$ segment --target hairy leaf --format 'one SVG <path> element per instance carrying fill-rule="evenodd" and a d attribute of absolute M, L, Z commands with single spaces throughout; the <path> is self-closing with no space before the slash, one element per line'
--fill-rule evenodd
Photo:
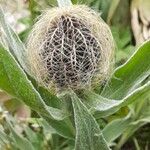
<path fill-rule="evenodd" d="M 69 115 L 64 112 L 64 111 L 57 108 L 50 107 L 45 104 L 43 100 L 39 94 L 35 89 L 31 83 L 28 79 L 26 75 L 17 63 L 11 54 L 5 49 L 0 44 L 0 88 L 10 94 L 16 98 L 21 100 L 32 109 L 39 113 L 41 115 L 47 118 L 53 122 L 52 127 L 54 127 L 56 129 L 57 133 L 62 135 L 66 137 L 68 137 L 68 134 L 66 135 L 65 131 L 67 127 L 68 129 L 67 133 L 68 132 L 70 136 L 72 135 L 72 131 L 70 131 L 68 125 L 67 124 L 63 119 Z M 59 133 L 59 124 L 63 124 L 62 131 L 63 132 Z M 52 121 L 55 120 L 55 119 L 60 121 Z M 64 129 L 63 128 L 64 126 L 66 128 Z"/>
<path fill-rule="evenodd" d="M 26 51 L 25 48 L 24 44 L 22 42 L 17 35 L 9 25 L 6 21 L 5 16 L 4 16 L 2 8 L 0 6 L 0 23 L 2 27 L 5 34 L 5 36 L 7 43 L 10 48 L 10 50 L 12 54 L 19 62 L 23 68 L 23 70 L 24 68 L 27 72 L 28 70 L 27 64 L 28 65 L 27 61 L 27 57 L 25 51 Z"/>
<path fill-rule="evenodd" d="M 96 150 L 100 149 L 105 150 L 109 150 L 109 148 L 106 142 L 98 125 L 96 121 L 92 115 L 91 115 L 86 107 L 76 95 L 73 91 L 71 95 L 74 112 L 75 123 L 76 129 L 76 137 L 75 146 L 75 150 Z"/>
<path fill-rule="evenodd" d="M 103 97 L 97 94 L 90 91 L 85 91 L 84 94 L 84 99 L 86 99 L 85 104 L 90 107 L 88 108 L 91 109 L 92 112 L 96 112 L 97 115 L 102 117 L 110 115 L 114 113 L 120 109 L 120 108 L 128 105 L 135 101 L 142 100 L 142 98 L 150 97 L 150 81 L 144 85 L 140 87 L 124 98 L 119 100 L 109 99 Z"/>
<path fill-rule="evenodd" d="M 102 131 L 105 138 L 108 143 L 111 143 L 112 142 L 122 134 L 125 130 L 126 129 L 129 127 L 132 120 L 130 117 L 130 115 L 124 118 L 118 119 L 116 119 L 108 124 L 106 126 L 103 130 L 104 131 Z"/>
<path fill-rule="evenodd" d="M 116 69 L 112 78 L 107 86 L 102 93 L 103 96 L 108 98 L 115 99 L 121 99 L 125 97 L 130 93 L 149 75 L 150 75 L 150 41 L 148 41 L 143 44 L 143 45 L 139 47 L 132 57 L 123 65 L 120 67 Z"/>

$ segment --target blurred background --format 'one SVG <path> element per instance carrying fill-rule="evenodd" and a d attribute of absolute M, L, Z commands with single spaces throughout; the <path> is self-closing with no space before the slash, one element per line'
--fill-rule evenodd
<path fill-rule="evenodd" d="M 96 11 L 101 14 L 101 16 L 110 27 L 115 41 L 116 46 L 115 57 L 115 67 L 119 66 L 124 63 L 125 63 L 128 58 L 133 54 L 137 46 L 141 45 L 145 41 L 150 38 L 150 0 L 72 0 L 73 4 L 85 4 L 89 6 Z M 0 0 L 0 5 L 3 9 L 5 13 L 7 20 L 11 26 L 16 31 L 23 42 L 25 42 L 27 38 L 28 34 L 32 28 L 32 25 L 36 22 L 37 18 L 43 10 L 48 9 L 52 7 L 57 6 L 56 0 Z M 0 90 L 0 124 L 3 118 L 8 112 L 17 119 L 13 122 L 18 122 L 18 120 L 22 122 L 27 121 L 25 120 L 31 116 L 36 116 L 33 111 L 32 114 L 29 109 L 21 103 L 14 99 L 12 101 L 12 97 L 8 95 L 4 92 Z M 150 144 L 150 124 L 146 124 L 146 125 L 138 130 L 132 137 L 133 139 L 136 137 L 141 146 L 144 149 L 148 142 Z M 44 140 L 43 136 L 48 136 L 43 133 L 42 134 L 36 135 L 38 139 L 36 143 L 43 143 Z M 130 140 L 125 145 L 123 149 L 129 149 L 133 150 L 132 145 L 134 140 Z M 126 109 L 123 109 L 115 116 L 120 117 L 127 115 Z M 114 115 L 108 119 L 109 120 L 114 119 Z M 40 129 L 35 131 L 39 133 L 43 131 L 40 130 Z M 34 129 L 39 127 L 37 123 L 35 127 L 34 125 Z M 33 119 L 27 122 L 34 122 Z M 1 35 L 1 29 L 0 32 Z"/>

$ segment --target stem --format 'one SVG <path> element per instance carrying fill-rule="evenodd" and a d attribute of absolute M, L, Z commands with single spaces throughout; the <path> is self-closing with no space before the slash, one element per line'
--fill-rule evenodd
<path fill-rule="evenodd" d="M 130 136 L 129 136 L 131 129 L 131 128 L 127 130 L 122 136 L 115 148 L 115 150 L 120 150 L 122 146 L 123 146 Z"/>
<path fill-rule="evenodd" d="M 36 7 L 36 2 L 33 0 L 29 0 L 29 10 L 31 14 L 32 24 L 33 26 L 34 22 L 34 21 L 36 17 L 36 12 L 34 10 L 35 5 Z"/>
<path fill-rule="evenodd" d="M 71 6 L 72 4 L 71 0 L 57 0 L 58 6 L 60 7 Z"/>
<path fill-rule="evenodd" d="M 136 149 L 136 150 L 140 150 L 140 147 L 138 142 L 136 138 L 133 139 Z"/>

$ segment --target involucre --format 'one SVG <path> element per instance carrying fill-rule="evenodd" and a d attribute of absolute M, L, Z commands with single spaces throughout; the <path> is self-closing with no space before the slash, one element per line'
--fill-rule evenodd
<path fill-rule="evenodd" d="M 99 14 L 87 7 L 83 5 L 75 5 L 66 7 L 59 8 L 55 8 L 45 11 L 34 26 L 32 31 L 28 39 L 27 46 L 28 59 L 33 76 L 43 85 L 49 87 L 54 87 L 60 90 L 69 87 L 73 89 L 77 89 L 91 87 L 95 85 L 100 83 L 109 77 L 113 62 L 113 56 L 114 44 L 111 32 L 109 28 L 105 22 L 101 19 Z"/>

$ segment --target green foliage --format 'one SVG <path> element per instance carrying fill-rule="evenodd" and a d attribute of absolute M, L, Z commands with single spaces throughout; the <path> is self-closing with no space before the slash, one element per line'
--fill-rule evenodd
<path fill-rule="evenodd" d="M 130 119 L 131 114 L 130 113 L 127 117 L 119 119 L 116 119 L 108 124 L 106 126 L 103 130 L 104 131 L 102 131 L 105 138 L 108 143 L 111 143 L 112 142 L 124 132 L 127 127 L 128 129 L 130 122 L 131 124 L 131 117 Z"/>
<path fill-rule="evenodd" d="M 97 9 L 103 11 L 102 15 L 104 19 L 113 24 L 112 29 L 116 42 L 118 48 L 117 53 L 117 60 L 116 67 L 123 61 L 125 63 L 117 68 L 108 82 L 101 91 L 96 90 L 92 91 L 84 89 L 83 91 L 73 91 L 69 89 L 67 92 L 64 92 L 60 95 L 55 95 L 51 89 L 47 89 L 38 84 L 31 76 L 26 54 L 26 48 L 25 46 L 18 36 L 8 24 L 5 19 L 3 12 L 0 9 L 0 24 L 4 31 L 6 44 L 2 43 L 0 45 L 0 89 L 4 90 L 13 97 L 11 100 L 20 101 L 29 106 L 33 113 L 36 112 L 37 114 L 28 118 L 24 124 L 18 123 L 15 117 L 4 112 L 5 108 L 0 109 L 0 148 L 7 149 L 11 148 L 12 150 L 23 149 L 39 150 L 42 149 L 47 150 L 51 149 L 62 150 L 73 150 L 74 148 L 77 150 L 96 150 L 100 148 L 103 150 L 108 150 L 111 146 L 116 149 L 121 149 L 122 145 L 127 142 L 129 138 L 133 136 L 138 129 L 150 122 L 150 83 L 149 79 L 150 73 L 150 41 L 148 41 L 143 44 L 135 51 L 134 45 L 130 44 L 131 40 L 130 26 L 126 31 L 122 31 L 117 19 L 117 25 L 114 25 L 115 20 L 113 17 L 118 10 L 119 4 L 128 2 L 114 1 L 98 1 L 96 0 L 92 1 L 88 0 L 88 1 L 83 2 Z M 30 24 L 33 24 L 34 20 L 40 13 L 39 9 L 41 6 L 36 0 L 30 0 L 28 4 L 31 16 Z M 44 5 L 57 4 L 53 1 L 44 1 Z M 139 148 L 138 141 L 134 137 L 134 142 L 137 148 Z M 126 61 L 126 60 L 134 51 L 134 54 Z M 18 132 L 18 125 L 22 132 Z M 78 2 L 73 0 L 73 4 Z M 30 127 L 35 125 L 39 127 Z M 124 109 L 125 113 L 121 111 Z M 105 123 L 102 125 L 103 120 Z"/>
<path fill-rule="evenodd" d="M 93 93 L 89 91 L 86 91 L 85 94 L 86 104 L 88 105 L 92 112 L 96 112 L 96 116 L 97 115 L 102 117 L 110 115 L 114 113 L 120 109 L 122 107 L 124 107 L 135 101 L 137 101 L 141 99 L 142 98 L 148 98 L 150 95 L 149 96 L 150 88 L 150 83 L 149 81 L 146 85 L 142 86 L 135 90 L 130 94 L 125 97 L 125 98 L 119 100 L 109 99 L 105 98 L 107 97 L 103 97 L 97 94 Z"/>
<path fill-rule="evenodd" d="M 58 109 L 46 106 L 46 105 L 31 83 L 27 78 L 25 74 L 22 69 L 21 69 L 17 63 L 9 53 L 1 44 L 0 49 L 0 61 L 1 59 L 0 66 L 1 71 L 0 74 L 1 75 L 0 82 L 0 87 L 4 90 L 11 94 L 13 96 L 24 101 L 25 103 L 26 104 L 36 111 L 44 115 L 49 116 L 56 119 L 56 120 L 60 120 L 64 118 L 63 113 L 64 115 L 63 111 L 59 111 Z M 13 68 L 13 72 L 12 70 Z M 17 82 L 18 81 L 20 82 Z M 55 113 L 56 112 L 58 113 Z"/>
<path fill-rule="evenodd" d="M 72 102 L 73 103 L 74 115 L 75 121 L 76 133 L 75 150 L 95 150 L 100 148 L 104 150 L 109 150 L 109 149 L 100 129 L 99 126 L 96 121 L 93 117 L 89 112 L 88 110 L 77 96 L 72 92 L 70 96 L 71 96 Z"/>
<path fill-rule="evenodd" d="M 149 49 L 150 45 L 150 42 L 148 41 L 140 47 L 132 57 L 122 66 L 116 69 L 116 70 L 113 76 L 108 85 L 104 90 L 102 93 L 102 95 L 110 98 L 114 98 L 119 99 L 125 97 L 129 94 L 140 85 L 141 82 L 149 76 L 150 70 L 150 58 L 149 60 L 150 53 Z"/>

